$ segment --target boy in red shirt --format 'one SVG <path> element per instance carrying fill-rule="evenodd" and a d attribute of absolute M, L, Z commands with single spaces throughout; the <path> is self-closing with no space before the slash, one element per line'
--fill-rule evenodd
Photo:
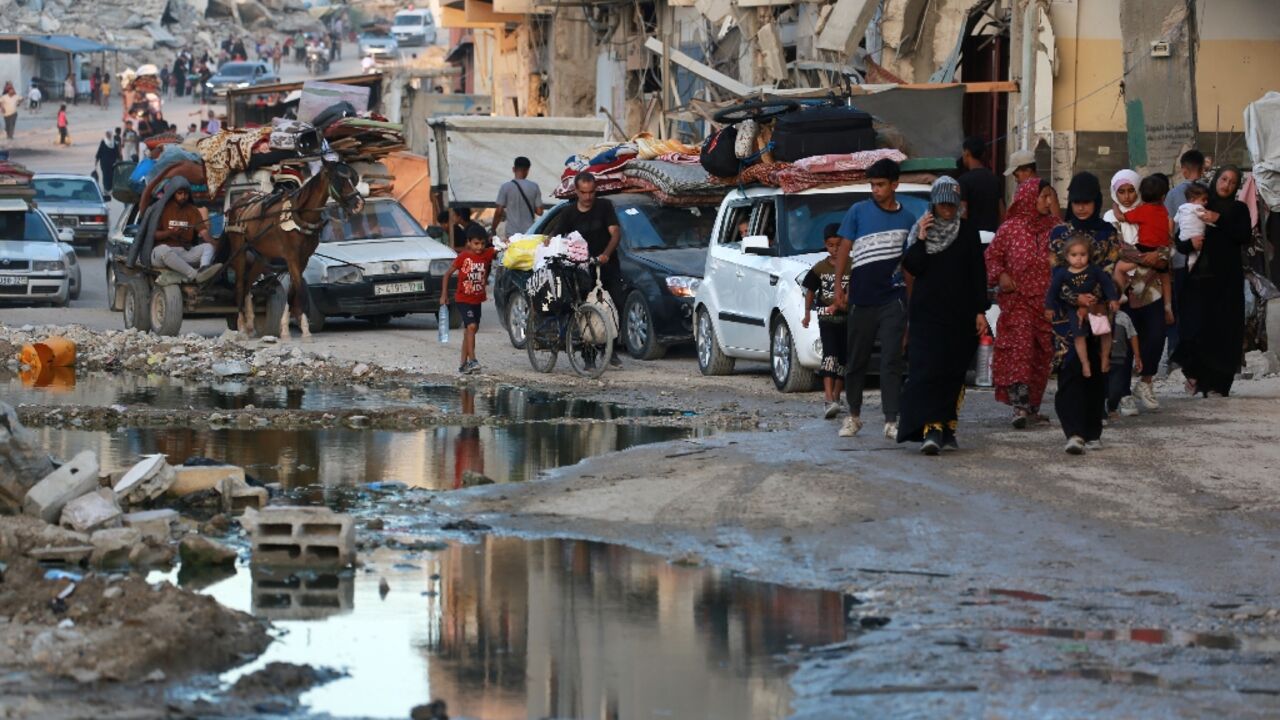
<path fill-rule="evenodd" d="M 486 248 L 487 233 L 480 225 L 471 225 L 466 231 L 466 244 L 460 251 L 442 281 L 441 299 L 447 298 L 448 278 L 457 271 L 459 277 L 454 299 L 465 329 L 461 352 L 460 373 L 474 373 L 481 369 L 475 357 L 475 338 L 481 314 L 481 305 L 486 299 L 486 289 L 488 272 L 496 252 L 492 247 Z"/>
<path fill-rule="evenodd" d="M 1136 225 L 1138 229 L 1138 238 L 1134 247 L 1139 253 L 1160 252 L 1167 261 L 1172 251 L 1172 221 L 1164 204 L 1164 197 L 1168 190 L 1168 183 L 1153 175 L 1142 179 L 1138 189 L 1143 204 L 1124 212 L 1118 206 L 1112 209 L 1116 220 Z M 1122 296 L 1138 266 L 1133 262 L 1122 260 L 1115 265 L 1114 280 Z M 1171 273 L 1166 270 L 1159 273 L 1162 296 L 1165 300 L 1166 324 L 1174 324 L 1174 319 L 1171 305 L 1172 293 Z"/>

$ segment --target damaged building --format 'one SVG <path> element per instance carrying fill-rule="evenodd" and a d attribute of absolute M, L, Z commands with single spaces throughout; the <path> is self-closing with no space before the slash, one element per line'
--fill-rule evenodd
<path fill-rule="evenodd" d="M 493 112 L 500 115 L 607 116 L 617 136 L 645 132 L 692 141 L 703 137 L 713 110 L 757 95 L 828 96 L 896 84 L 920 87 L 965 83 L 964 130 L 993 142 L 989 162 L 1000 170 L 1008 151 L 1024 147 L 1036 151 L 1041 174 L 1063 187 L 1076 169 L 1107 173 L 1124 166 L 1170 171 L 1180 150 L 1195 145 L 1221 160 L 1243 160 L 1242 114 L 1246 105 L 1269 89 L 1265 70 L 1280 61 L 1280 20 L 1267 4 L 1249 0 L 913 0 L 832 0 L 824 3 L 783 0 L 671 0 L 654 2 L 610 0 L 457 0 L 441 3 L 440 24 L 455 31 L 450 60 L 463 70 L 453 90 L 492 97 Z"/>

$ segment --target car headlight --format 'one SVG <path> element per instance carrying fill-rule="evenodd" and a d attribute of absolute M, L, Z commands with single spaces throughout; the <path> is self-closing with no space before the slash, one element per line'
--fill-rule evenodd
<path fill-rule="evenodd" d="M 439 276 L 446 274 L 452 265 L 453 261 L 448 259 L 432 260 L 429 266 L 429 274 Z"/>
<path fill-rule="evenodd" d="M 252 84 L 248 82 L 238 82 L 240 83 L 235 83 L 235 87 L 240 88 L 246 88 L 248 87 Z"/>
<path fill-rule="evenodd" d="M 666 278 L 666 284 L 670 292 L 677 297 L 692 298 L 696 293 L 701 281 L 699 278 L 684 276 L 670 276 Z"/>
<path fill-rule="evenodd" d="M 364 280 L 362 271 L 359 267 L 351 265 L 344 265 L 327 268 L 325 274 L 325 279 L 327 283 L 350 284 L 358 283 Z"/>
<path fill-rule="evenodd" d="M 32 264 L 32 270 L 35 272 L 41 272 L 62 271 L 66 268 L 63 260 L 56 260 L 54 261 L 34 261 Z"/>

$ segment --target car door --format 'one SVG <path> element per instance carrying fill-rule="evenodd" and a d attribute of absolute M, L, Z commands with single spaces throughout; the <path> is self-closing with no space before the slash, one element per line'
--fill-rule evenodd
<path fill-rule="evenodd" d="M 742 253 L 742 264 L 739 275 L 741 301 L 739 305 L 743 335 L 739 347 L 754 352 L 767 352 L 769 339 L 768 320 L 774 306 L 774 288 L 779 280 L 774 271 L 776 255 L 766 255 Z M 777 214 L 777 198 L 773 196 L 756 198 L 751 210 L 749 235 L 769 238 L 769 247 L 775 254 L 777 250 L 776 218 Z"/>
<path fill-rule="evenodd" d="M 746 335 L 746 329 L 741 322 L 741 295 L 744 258 L 739 224 L 749 222 L 752 203 L 750 197 L 730 202 L 724 209 L 720 226 L 716 228 L 715 236 L 709 249 L 705 281 L 709 281 L 720 341 L 726 347 L 739 347 Z"/>

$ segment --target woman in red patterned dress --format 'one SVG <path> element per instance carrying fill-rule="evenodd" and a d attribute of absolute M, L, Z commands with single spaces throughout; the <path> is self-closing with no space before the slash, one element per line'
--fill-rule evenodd
<path fill-rule="evenodd" d="M 1054 350 L 1051 325 L 1045 320 L 1043 307 L 1050 276 L 1048 237 L 1050 230 L 1061 222 L 1056 193 L 1047 182 L 1033 177 L 1019 185 L 1003 222 L 985 253 L 988 284 L 998 286 L 997 302 L 1000 308 L 992 364 L 997 400 L 1014 407 L 1012 423 L 1015 428 L 1025 428 L 1029 422 L 1045 421 L 1039 410 L 1049 376 Z"/>

